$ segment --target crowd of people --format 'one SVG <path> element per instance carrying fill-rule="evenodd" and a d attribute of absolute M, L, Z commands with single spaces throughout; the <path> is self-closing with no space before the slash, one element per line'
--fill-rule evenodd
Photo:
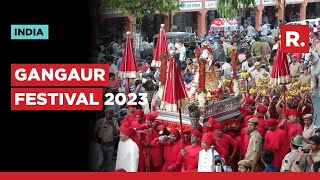
<path fill-rule="evenodd" d="M 251 48 L 242 48 L 240 40 L 243 34 L 247 35 L 253 31 L 246 23 L 242 32 L 218 33 L 210 31 L 205 40 L 211 43 L 214 55 L 214 65 L 217 81 L 223 83 L 230 78 L 234 78 L 234 74 L 238 74 L 240 85 L 241 106 L 239 109 L 240 115 L 229 120 L 220 122 L 213 117 L 208 118 L 202 125 L 198 124 L 196 129 L 184 129 L 181 133 L 179 129 L 166 127 L 162 121 L 157 119 L 156 105 L 152 104 L 152 98 L 158 89 L 159 70 L 151 66 L 152 56 L 147 56 L 145 60 L 138 62 L 140 77 L 130 84 L 130 91 L 135 93 L 142 92 L 149 93 L 149 106 L 127 106 L 127 113 L 125 117 L 121 116 L 121 108 L 117 105 L 105 107 L 105 111 L 91 127 L 91 145 L 90 167 L 92 171 L 156 172 L 320 172 L 320 128 L 314 125 L 316 120 L 312 99 L 316 81 L 310 73 L 310 65 L 304 63 L 304 54 L 294 53 L 288 55 L 290 70 L 291 83 L 284 86 L 272 86 L 270 82 L 270 75 L 280 40 L 279 36 L 274 36 L 272 44 L 261 42 L 260 38 L 255 36 Z M 96 63 L 110 63 L 110 85 L 105 90 L 115 94 L 125 91 L 127 81 L 118 80 L 119 68 L 124 50 L 124 42 L 118 41 L 107 47 L 103 44 L 99 44 Z M 174 50 L 176 55 L 176 61 L 181 70 L 182 76 L 187 90 L 194 77 L 195 67 L 192 57 L 187 57 L 186 51 L 182 41 L 177 40 L 174 45 L 168 38 L 168 51 Z M 310 45 L 320 55 L 320 36 L 310 28 Z M 284 88 L 286 93 L 283 95 Z"/>

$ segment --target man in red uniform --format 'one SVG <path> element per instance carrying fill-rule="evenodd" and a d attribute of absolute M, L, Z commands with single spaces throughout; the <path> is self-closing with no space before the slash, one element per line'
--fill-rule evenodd
<path fill-rule="evenodd" d="M 140 130 L 142 129 L 142 125 L 145 124 L 145 116 L 143 111 L 141 110 L 135 110 L 134 115 L 136 119 L 135 121 L 131 122 L 131 126 L 135 131 L 135 132 L 131 137 L 134 142 L 138 145 L 139 149 L 139 159 L 138 172 L 145 172 L 145 161 L 143 153 L 144 149 L 144 143 L 141 136 L 142 136 Z"/>
<path fill-rule="evenodd" d="M 206 124 L 210 127 L 213 127 L 216 122 L 217 124 L 217 121 L 212 117 L 211 116 L 208 120 L 208 124 Z"/>
<path fill-rule="evenodd" d="M 225 164 L 228 166 L 230 166 L 230 162 L 234 159 L 235 155 L 238 150 L 238 143 L 230 136 L 226 134 L 224 134 L 224 128 L 223 124 L 219 123 L 216 123 L 214 126 L 215 131 L 217 140 L 218 143 L 226 150 L 227 154 L 227 159 L 225 159 Z"/>
<path fill-rule="evenodd" d="M 258 117 L 258 131 L 260 134 L 263 139 L 265 136 L 266 129 L 265 128 L 265 115 L 268 110 L 268 108 L 262 104 L 259 104 L 257 107 L 257 112 L 255 116 Z"/>
<path fill-rule="evenodd" d="M 220 155 L 221 156 L 225 159 L 227 158 L 227 153 L 226 151 L 217 141 L 215 132 L 213 130 L 215 129 L 213 128 L 216 123 L 217 123 L 216 119 L 215 119 L 212 117 L 211 116 L 208 120 L 208 127 L 213 129 L 212 130 L 211 132 L 207 132 L 211 135 L 209 136 L 214 138 L 214 145 L 216 150 Z"/>
<path fill-rule="evenodd" d="M 208 126 L 203 126 L 202 130 L 203 134 L 207 133 L 211 133 L 213 130 L 213 128 Z"/>
<path fill-rule="evenodd" d="M 130 124 L 136 120 L 135 116 L 134 115 L 135 109 L 136 111 L 136 106 L 130 105 L 128 105 L 127 109 L 128 107 L 128 109 L 126 117 L 121 121 L 121 124 L 125 123 L 129 123 Z"/>
<path fill-rule="evenodd" d="M 146 114 L 146 122 L 147 122 L 142 129 L 145 129 L 144 132 L 145 133 L 143 137 L 144 145 L 144 152 L 143 152 L 146 163 L 146 166 L 147 172 L 160 172 L 163 165 L 164 160 L 163 157 L 163 148 L 160 144 L 155 144 L 151 145 L 151 141 L 159 137 L 159 133 L 156 128 L 157 128 L 157 123 L 155 122 L 156 116 L 153 114 Z"/>
<path fill-rule="evenodd" d="M 201 145 L 200 141 L 202 137 L 202 134 L 197 130 L 192 130 L 191 133 L 191 145 L 186 146 L 184 150 L 183 148 L 179 156 L 177 164 L 179 165 L 182 164 L 182 167 L 181 172 L 197 172 L 198 164 L 199 153 L 202 148 Z"/>
<path fill-rule="evenodd" d="M 185 146 L 191 145 L 192 144 L 191 141 L 191 130 L 184 130 L 183 132 L 184 138 L 184 142 Z"/>
<path fill-rule="evenodd" d="M 254 114 L 252 110 L 254 108 L 255 104 L 255 100 L 251 98 L 246 98 L 244 103 L 239 109 L 240 113 L 246 116 L 251 115 L 253 115 Z"/>
<path fill-rule="evenodd" d="M 145 112 L 139 109 L 137 109 L 136 111 L 135 109 L 134 115 L 136 119 L 136 121 L 131 122 L 131 126 L 136 130 L 140 128 L 140 126 L 146 123 L 145 118 L 146 118 L 144 113 Z"/>
<path fill-rule="evenodd" d="M 290 151 L 289 146 L 288 148 L 284 142 L 288 141 L 287 140 L 285 132 L 278 127 L 277 126 L 277 119 L 272 118 L 268 118 L 266 122 L 266 125 L 268 129 L 265 136 L 265 140 L 263 148 L 263 150 L 269 150 L 273 152 L 274 157 L 272 163 L 272 165 L 274 165 L 278 167 L 279 168 L 281 167 L 282 161 L 285 155 Z"/>
<path fill-rule="evenodd" d="M 288 116 L 288 121 L 287 119 L 283 119 L 278 125 L 281 129 L 283 129 L 286 134 L 287 140 L 286 139 L 287 147 L 290 147 L 291 138 L 296 136 L 297 135 L 302 135 L 302 127 L 301 125 L 298 121 L 299 112 L 295 109 L 286 109 L 285 112 Z"/>
<path fill-rule="evenodd" d="M 182 137 L 181 139 L 180 134 L 180 133 L 177 129 L 171 128 L 170 131 L 170 135 L 168 136 L 165 135 L 161 136 L 160 137 L 153 140 L 152 145 L 161 144 L 164 146 L 164 164 L 161 171 L 164 172 L 180 172 L 181 170 L 181 166 L 177 165 L 176 163 L 178 159 L 179 154 L 180 154 L 183 147 Z"/>

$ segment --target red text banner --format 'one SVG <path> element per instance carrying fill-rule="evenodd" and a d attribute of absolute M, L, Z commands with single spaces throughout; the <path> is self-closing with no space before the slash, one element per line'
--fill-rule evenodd
<path fill-rule="evenodd" d="M 214 178 L 226 180 L 240 180 L 257 179 L 261 180 L 280 179 L 296 180 L 307 179 L 316 179 L 320 176 L 319 173 L 266 173 L 262 172 L 258 173 L 254 173 L 250 172 L 246 173 L 194 173 L 190 172 L 180 173 L 182 172 L 177 173 L 173 172 L 169 173 L 164 172 L 158 173 L 125 173 L 120 172 L 114 173 L 103 173 L 81 172 L 53 172 L 49 173 L 45 172 L 14 172 L 10 173 L 0 173 L 0 179 L 7 180 L 20 180 L 24 179 L 41 180 L 68 180 L 72 179 L 83 180 L 94 180 L 117 179 L 123 179 L 156 180 L 174 180 L 181 179 L 185 180 L 206 179 Z"/>
<path fill-rule="evenodd" d="M 41 86 L 45 87 L 54 86 L 76 87 L 74 86 L 85 87 L 95 87 L 104 86 L 104 87 L 109 85 L 109 64 L 11 64 L 11 86 L 37 87 Z"/>
<path fill-rule="evenodd" d="M 100 88 L 92 88 L 88 89 L 84 88 L 38 88 L 11 88 L 11 110 L 21 110 L 25 111 L 32 110 L 68 110 L 83 110 L 103 110 L 103 90 Z"/>

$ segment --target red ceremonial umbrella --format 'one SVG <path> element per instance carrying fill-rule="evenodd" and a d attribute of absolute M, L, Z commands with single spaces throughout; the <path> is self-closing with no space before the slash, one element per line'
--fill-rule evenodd
<path fill-rule="evenodd" d="M 130 87 L 129 83 L 129 79 L 134 79 L 138 77 L 138 69 L 134 55 L 131 40 L 131 32 L 128 31 L 126 34 L 127 35 L 125 47 L 124 55 L 123 55 L 119 70 L 119 77 L 122 79 L 126 79 L 127 77 L 128 81 L 127 85 L 128 87 L 128 94 L 130 91 L 129 87 Z"/>
<path fill-rule="evenodd" d="M 152 67 L 160 68 L 160 75 L 159 79 L 162 84 L 166 83 L 165 82 L 167 67 L 167 63 L 161 63 L 163 62 L 167 62 L 168 56 L 167 40 L 166 38 L 165 31 L 164 26 L 165 28 L 165 24 L 161 24 L 161 27 L 158 35 L 156 47 L 154 51 L 153 59 L 152 63 Z"/>
<path fill-rule="evenodd" d="M 275 59 L 273 63 L 273 67 L 272 68 L 270 81 L 272 85 L 276 86 L 277 85 L 283 85 L 284 107 L 284 109 L 286 108 L 285 91 L 285 85 L 291 83 L 292 81 L 288 62 L 287 55 L 286 53 L 282 53 L 280 43 L 276 54 Z"/>
<path fill-rule="evenodd" d="M 219 26 L 223 26 L 224 25 L 224 21 L 220 18 L 216 18 L 212 20 L 211 23 L 213 25 Z"/>
<path fill-rule="evenodd" d="M 183 83 L 182 78 L 180 70 L 175 62 L 175 59 L 173 55 L 174 51 L 170 54 L 169 63 L 169 69 L 163 94 L 160 106 L 161 109 L 167 111 L 175 112 L 179 111 L 179 117 L 180 121 L 182 138 L 184 138 L 182 122 L 181 109 L 181 107 L 187 106 L 189 102 L 185 88 L 184 81 Z M 184 139 L 183 140 L 182 142 L 184 143 Z"/>

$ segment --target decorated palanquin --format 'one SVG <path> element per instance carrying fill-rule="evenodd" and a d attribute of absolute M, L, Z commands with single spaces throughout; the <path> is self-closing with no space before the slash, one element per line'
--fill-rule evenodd
<path fill-rule="evenodd" d="M 186 88 L 190 102 L 193 106 L 181 107 L 183 129 L 187 129 L 194 128 L 197 123 L 204 125 L 209 117 L 214 117 L 219 122 L 226 122 L 227 127 L 235 127 L 234 117 L 240 115 L 239 109 L 240 105 L 240 98 L 239 93 L 240 85 L 235 82 L 233 78 L 229 77 L 221 79 L 217 79 L 216 70 L 214 64 L 214 53 L 209 42 L 203 42 L 201 49 L 195 49 L 195 57 L 193 60 L 193 65 L 189 71 L 194 72 L 192 81 Z M 157 109 L 158 115 L 157 119 L 163 122 L 167 127 L 180 129 L 180 121 L 178 112 L 170 112 Z"/>
<path fill-rule="evenodd" d="M 192 116 L 190 111 L 188 107 L 184 107 L 181 109 L 182 113 L 182 122 L 184 126 L 183 128 L 186 129 L 190 129 L 196 120 L 200 123 L 198 124 L 204 125 L 209 117 L 213 117 L 219 122 L 226 122 L 230 121 L 230 123 L 226 123 L 232 125 L 231 121 L 232 121 L 234 117 L 235 117 L 241 114 L 238 110 L 240 106 L 240 96 L 234 96 L 220 101 L 215 102 L 212 104 L 207 105 L 203 108 L 199 108 L 200 110 L 200 115 L 199 119 L 195 120 Z M 172 112 L 164 111 L 157 109 L 158 115 L 157 120 L 159 120 L 163 122 L 167 127 L 172 128 L 176 128 L 180 129 L 179 119 L 179 115 L 178 112 Z"/>

